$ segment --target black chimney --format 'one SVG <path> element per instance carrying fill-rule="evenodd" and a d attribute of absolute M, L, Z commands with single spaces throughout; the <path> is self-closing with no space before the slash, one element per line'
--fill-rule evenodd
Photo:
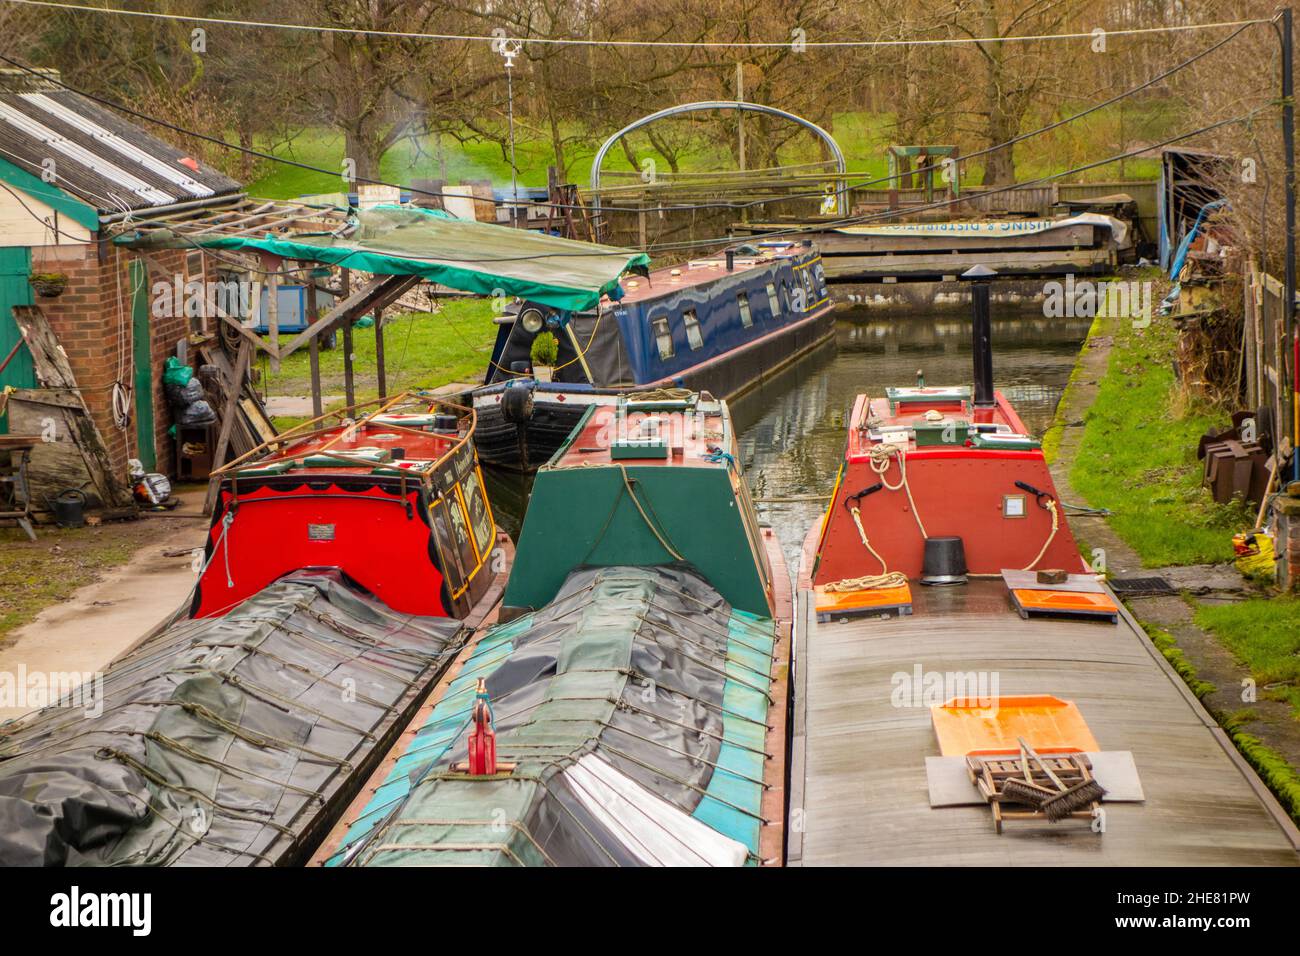
<path fill-rule="evenodd" d="M 734 262 L 735 254 L 734 250 L 729 249 L 725 251 L 725 255 L 726 271 L 734 271 Z"/>
<path fill-rule="evenodd" d="M 977 265 L 962 273 L 962 278 L 972 283 L 972 339 L 975 392 L 974 402 L 977 407 L 989 407 L 995 405 L 993 383 L 990 302 L 991 279 L 998 273 L 985 266 Z"/>

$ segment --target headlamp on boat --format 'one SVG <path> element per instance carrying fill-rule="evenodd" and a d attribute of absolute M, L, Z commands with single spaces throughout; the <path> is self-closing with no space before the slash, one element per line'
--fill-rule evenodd
<path fill-rule="evenodd" d="M 528 308 L 522 312 L 519 319 L 525 331 L 531 334 L 536 334 L 541 331 L 545 323 L 544 317 L 541 311 L 535 308 Z"/>

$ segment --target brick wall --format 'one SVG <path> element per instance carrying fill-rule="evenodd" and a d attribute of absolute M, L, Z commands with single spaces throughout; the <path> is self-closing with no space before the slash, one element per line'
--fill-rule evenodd
<path fill-rule="evenodd" d="M 1275 542 L 1277 561 L 1277 583 L 1285 592 L 1300 591 L 1300 496 L 1289 494 L 1281 494 L 1275 499 L 1273 507 L 1276 517 L 1277 536 Z"/>
<path fill-rule="evenodd" d="M 124 431 L 114 424 L 111 407 L 113 383 L 120 378 L 128 385 L 134 385 L 129 261 L 138 255 L 109 245 L 89 244 L 37 247 L 32 249 L 33 271 L 61 272 L 69 276 L 65 292 L 55 299 L 37 299 L 61 344 L 85 401 L 107 446 L 113 465 L 125 482 L 128 459 L 140 456 L 135 417 L 135 396 L 131 403 L 131 422 Z M 176 343 L 188 333 L 188 322 L 183 315 L 158 319 L 150 315 L 151 366 L 155 432 L 153 439 L 158 471 L 169 475 L 174 472 L 174 449 L 168 430 L 173 422 L 160 376 L 167 358 L 175 353 Z M 150 252 L 148 285 L 183 271 L 184 251 Z"/>

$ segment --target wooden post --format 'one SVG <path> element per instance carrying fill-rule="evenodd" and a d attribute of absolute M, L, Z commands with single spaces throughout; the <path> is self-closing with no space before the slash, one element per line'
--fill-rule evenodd
<path fill-rule="evenodd" d="M 278 356 L 279 342 L 279 330 L 278 299 L 280 263 L 277 259 L 274 270 L 267 276 L 266 286 L 268 297 L 268 326 L 271 354 L 271 371 L 278 372 L 280 364 Z"/>
<path fill-rule="evenodd" d="M 312 338 L 309 344 L 309 354 L 313 412 L 313 417 L 320 417 L 323 413 L 323 402 L 319 360 L 319 336 Z M 319 318 L 318 313 L 315 282 L 309 271 L 304 284 L 306 298 L 305 307 L 308 327 L 315 325 Z"/>
<path fill-rule="evenodd" d="M 353 360 L 353 334 L 352 321 L 350 316 L 343 324 L 344 375 L 345 393 L 345 405 L 350 407 L 356 404 L 355 394 Z M 346 300 L 350 294 L 350 270 L 345 268 L 342 272 L 342 299 Z"/>
<path fill-rule="evenodd" d="M 238 414 L 239 404 L 252 353 L 251 343 L 246 339 L 241 339 L 240 346 L 227 394 L 218 438 L 212 460 L 212 470 L 220 468 L 225 462 L 235 415 Z M 210 479 L 203 512 L 210 515 L 215 505 L 221 478 L 215 477 Z"/>
<path fill-rule="evenodd" d="M 376 346 L 376 360 L 378 395 L 381 400 L 387 397 L 383 323 L 383 309 L 376 309 L 374 313 Z"/>

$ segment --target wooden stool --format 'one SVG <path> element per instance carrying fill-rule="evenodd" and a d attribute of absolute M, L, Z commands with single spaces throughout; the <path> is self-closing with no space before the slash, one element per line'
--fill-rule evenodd
<path fill-rule="evenodd" d="M 10 463 L 7 469 L 0 469 L 0 520 L 14 520 L 33 543 L 37 540 L 31 518 L 31 501 L 27 478 L 27 470 L 32 449 L 41 441 L 40 436 L 18 435 L 0 435 L 0 452 L 9 452 Z"/>

